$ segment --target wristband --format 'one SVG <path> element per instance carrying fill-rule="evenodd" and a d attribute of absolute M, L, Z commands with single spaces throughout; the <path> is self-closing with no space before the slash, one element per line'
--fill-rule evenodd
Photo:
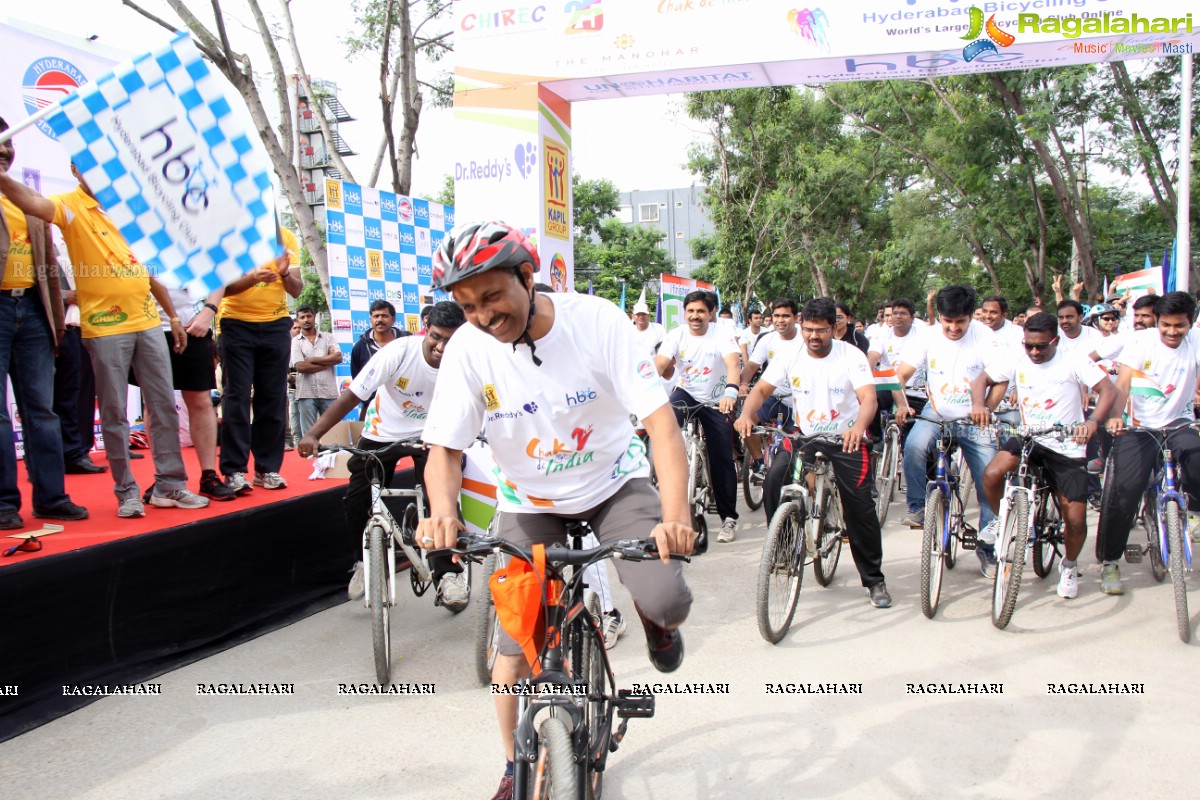
<path fill-rule="evenodd" d="M 290 269 L 285 273 L 279 273 L 279 278 L 282 279 L 286 279 L 290 274 Z"/>
<path fill-rule="evenodd" d="M 210 310 L 215 314 L 219 313 L 218 312 L 218 307 L 211 303 L 206 302 L 203 307 Z"/>
<path fill-rule="evenodd" d="M 177 316 L 173 316 L 169 318 L 169 322 L 173 324 L 174 323 L 178 323 L 182 324 L 181 322 L 181 318 Z"/>
<path fill-rule="evenodd" d="M 727 386 L 724 392 L 724 397 L 730 399 L 736 400 L 739 396 L 738 389 L 732 386 Z"/>

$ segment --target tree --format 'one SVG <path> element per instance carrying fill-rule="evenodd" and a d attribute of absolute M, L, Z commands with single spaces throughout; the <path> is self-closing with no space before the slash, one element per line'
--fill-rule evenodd
<path fill-rule="evenodd" d="M 443 184 L 441 190 L 436 194 L 431 196 L 425 197 L 426 200 L 448 206 L 453 206 L 455 199 L 455 191 L 454 180 L 451 175 L 447 174 L 443 176 Z"/>
<path fill-rule="evenodd" d="M 452 99 L 452 81 L 448 75 L 433 83 L 418 79 L 418 55 L 435 63 L 451 50 L 448 30 L 435 30 L 451 7 L 449 0 L 428 0 L 422 4 L 404 0 L 369 0 L 362 4 L 354 4 L 362 34 L 348 40 L 349 54 L 373 52 L 378 54 L 381 111 L 384 133 L 369 178 L 369 186 L 377 185 L 385 153 L 391 166 L 393 192 L 408 196 L 411 187 L 412 159 L 416 151 L 416 135 L 425 99 L 422 86 L 432 94 L 435 106 L 448 106 Z M 394 118 L 397 110 L 402 118 L 398 137 L 394 128 Z M 414 7 L 424 10 L 414 16 Z"/>
<path fill-rule="evenodd" d="M 667 250 L 660 245 L 666 236 L 657 229 L 625 223 L 618 219 L 610 217 L 602 222 L 598 234 L 599 244 L 582 237 L 576 237 L 576 251 L 588 259 L 589 268 L 581 274 L 577 260 L 575 286 L 577 291 L 587 292 L 588 280 L 592 280 L 595 294 L 617 302 L 620 296 L 622 283 L 626 285 L 628 302 L 632 302 L 643 287 L 653 290 L 661 273 L 674 274 L 674 265 Z"/>
<path fill-rule="evenodd" d="M 270 84 L 277 104 L 278 126 L 273 125 L 260 93 L 255 72 L 248 56 L 232 49 L 220 0 L 212 0 L 215 33 L 195 15 L 184 0 L 164 0 L 194 37 L 198 48 L 230 82 L 243 98 L 295 216 L 303 245 L 310 251 L 322 286 L 327 296 L 329 283 L 326 250 L 312 210 L 307 201 L 296 165 L 292 161 L 293 147 L 296 137 L 296 117 L 290 105 L 286 78 L 273 32 L 257 0 L 246 0 L 255 19 L 256 29 L 271 66 Z M 123 4 L 168 30 L 178 32 L 181 28 L 148 11 L 132 0 L 122 0 Z M 284 3 L 284 15 L 289 13 Z"/>

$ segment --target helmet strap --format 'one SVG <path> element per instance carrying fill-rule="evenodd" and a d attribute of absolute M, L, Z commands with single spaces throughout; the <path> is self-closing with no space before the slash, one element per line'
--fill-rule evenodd
<path fill-rule="evenodd" d="M 513 343 L 514 353 L 518 343 L 523 342 L 529 346 L 531 353 L 531 357 L 535 366 L 542 366 L 542 360 L 536 356 L 536 346 L 530 332 L 532 326 L 536 315 L 536 298 L 537 294 L 535 290 L 530 289 L 530 299 L 529 312 L 527 316 L 527 321 L 524 330 L 518 340 Z"/>

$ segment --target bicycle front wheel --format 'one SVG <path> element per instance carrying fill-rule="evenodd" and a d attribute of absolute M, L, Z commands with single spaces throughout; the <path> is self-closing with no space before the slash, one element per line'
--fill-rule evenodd
<path fill-rule="evenodd" d="M 387 556 L 386 533 L 382 527 L 374 525 L 369 530 L 369 556 L 370 584 L 369 603 L 372 615 L 372 641 L 377 682 L 381 685 L 390 684 L 390 606 L 392 577 L 389 573 Z"/>
<path fill-rule="evenodd" d="M 831 582 L 838 565 L 842 543 L 842 518 L 840 498 L 836 488 L 827 483 L 822 492 L 820 520 L 816 545 L 817 551 L 814 561 L 814 570 L 816 579 L 821 586 L 827 587 Z"/>
<path fill-rule="evenodd" d="M 773 517 L 764 541 L 758 576 L 756 612 L 760 632 L 764 639 L 774 644 L 779 642 L 787 632 L 793 618 L 802 584 L 804 560 L 803 518 L 800 504 L 795 501 L 787 501 L 780 506 Z"/>
<path fill-rule="evenodd" d="M 995 547 L 997 562 L 993 588 L 992 621 L 997 628 L 1004 629 L 1011 619 L 1019 591 L 1029 533 L 1029 498 L 1026 492 L 1018 490 L 1011 495 L 1009 505 L 1000 526 L 1000 534 Z"/>
<path fill-rule="evenodd" d="M 576 768 L 570 734 L 564 721 L 556 717 L 546 717 L 538 727 L 538 758 L 534 769 L 532 798 L 551 800 L 577 800 Z"/>
<path fill-rule="evenodd" d="M 940 596 L 944 558 L 944 549 L 946 518 L 945 507 L 945 495 L 932 483 L 927 489 L 927 498 L 925 507 L 920 566 L 920 584 L 922 611 L 927 618 L 932 619 L 936 613 Z"/>
<path fill-rule="evenodd" d="M 1147 537 L 1147 548 L 1153 577 L 1158 582 L 1163 582 L 1167 574 L 1167 568 L 1163 555 L 1161 543 L 1156 492 L 1148 491 L 1143 498 L 1142 505 L 1141 522 Z"/>
<path fill-rule="evenodd" d="M 1044 492 L 1038 505 L 1038 511 L 1034 524 L 1035 538 L 1033 546 L 1033 564 L 1036 576 L 1044 579 L 1051 571 L 1057 556 L 1057 543 L 1063 540 L 1063 522 L 1057 499 L 1048 492 Z"/>
<path fill-rule="evenodd" d="M 765 472 L 756 472 L 753 467 L 752 459 L 747 459 L 747 463 L 743 471 L 742 487 L 744 500 L 751 510 L 757 510 L 762 506 L 764 497 L 763 487 Z"/>
<path fill-rule="evenodd" d="M 492 553 L 485 558 L 482 565 L 481 594 L 480 602 L 476 602 L 474 640 L 475 662 L 477 677 L 482 685 L 487 686 L 491 680 L 491 671 L 496 659 L 500 631 L 493 598 L 490 591 L 489 580 L 498 565 L 498 554 Z"/>
<path fill-rule="evenodd" d="M 877 488 L 876 509 L 879 522 L 881 527 L 885 524 L 894 494 L 899 466 L 899 452 L 900 448 L 898 431 L 893 428 L 889 428 L 885 435 L 883 449 L 877 464 L 877 471 L 875 476 Z"/>
<path fill-rule="evenodd" d="M 1177 502 L 1168 500 L 1163 510 L 1163 516 L 1166 528 L 1169 552 L 1168 567 L 1172 580 L 1178 636 L 1185 643 L 1190 640 L 1191 630 L 1188 608 L 1185 566 L 1185 552 L 1183 515 Z"/>

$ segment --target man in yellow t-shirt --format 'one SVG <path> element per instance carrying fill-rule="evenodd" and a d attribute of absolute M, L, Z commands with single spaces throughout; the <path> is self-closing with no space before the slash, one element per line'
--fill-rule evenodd
<path fill-rule="evenodd" d="M 0 189 L 25 213 L 57 225 L 62 233 L 73 265 L 84 346 L 90 354 L 95 374 L 105 447 L 114 482 L 119 517 L 143 517 L 146 512 L 129 461 L 129 427 L 127 417 L 128 378 L 131 367 L 140 385 L 145 415 L 153 420 L 152 454 L 156 473 L 150 503 L 158 507 L 204 508 L 210 501 L 189 491 L 180 449 L 178 415 L 174 400 L 168 347 L 160 331 L 156 298 L 169 315 L 177 349 L 182 348 L 187 338 L 165 287 L 151 277 L 97 201 L 74 164 L 71 170 L 80 184 L 74 191 L 48 198 L 10 179 L 0 184 Z"/>
<path fill-rule="evenodd" d="M 298 267 L 300 247 L 295 235 L 287 228 L 280 228 L 280 240 L 286 252 L 275 261 L 265 264 L 227 286 L 220 311 L 220 343 L 223 383 L 220 466 L 229 488 L 242 495 L 258 487 L 280 490 L 288 485 L 278 472 L 283 460 L 288 410 L 287 383 L 291 345 L 291 323 L 286 296 L 298 297 L 303 287 Z M 246 476 L 250 455 L 254 457 L 253 486 Z"/>
<path fill-rule="evenodd" d="M 39 219 L 30 219 L 7 198 L 6 184 L 0 181 L 0 264 L 4 272 L 0 281 L 0 530 L 16 530 L 25 526 L 20 516 L 21 496 L 17 481 L 17 460 L 5 376 L 11 377 L 16 403 L 21 418 L 27 472 L 32 488 L 33 517 L 78 521 L 88 516 L 88 510 L 71 502 L 65 490 L 62 439 L 59 421 L 53 410 L 55 346 L 63 331 L 63 309 L 58 269 L 48 225 Z M 11 141 L 0 143 L 0 180 L 15 183 L 6 173 L 15 159 L 15 149 Z M 9 127 L 0 117 L 0 133 Z"/>

